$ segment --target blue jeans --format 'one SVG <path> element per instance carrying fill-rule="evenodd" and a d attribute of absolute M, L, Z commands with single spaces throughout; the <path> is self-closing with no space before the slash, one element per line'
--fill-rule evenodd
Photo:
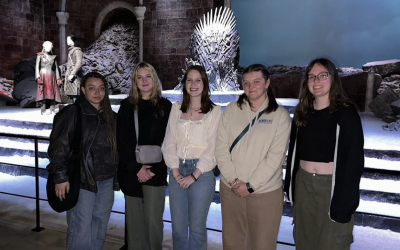
<path fill-rule="evenodd" d="M 215 178 L 212 171 L 208 171 L 199 176 L 198 180 L 190 185 L 189 189 L 182 189 L 172 176 L 172 174 L 169 175 L 169 192 L 170 206 L 172 225 L 173 249 L 176 250 L 207 250 L 207 235 L 206 224 L 209 208 L 214 196 L 215 188 Z M 187 176 L 194 172 L 198 159 L 193 159 L 191 160 L 186 160 L 184 164 L 182 159 L 179 164 L 179 171 L 182 176 Z"/>
<path fill-rule="evenodd" d="M 96 181 L 98 192 L 94 193 L 80 188 L 79 199 L 75 207 L 67 211 L 67 223 L 68 225 L 66 243 L 67 245 L 66 250 L 102 250 L 107 230 L 107 226 L 114 200 L 113 178 L 102 181 Z"/>

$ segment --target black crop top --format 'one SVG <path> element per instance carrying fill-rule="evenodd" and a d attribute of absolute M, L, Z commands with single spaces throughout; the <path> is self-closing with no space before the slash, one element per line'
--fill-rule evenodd
<path fill-rule="evenodd" d="M 315 162 L 333 162 L 334 158 L 334 154 L 336 139 L 336 133 L 337 121 L 335 113 L 329 115 L 329 107 L 320 110 L 316 110 L 312 109 L 311 114 L 307 117 L 306 122 L 306 126 L 298 127 L 297 146 L 297 153 L 300 160 L 310 161 Z"/>

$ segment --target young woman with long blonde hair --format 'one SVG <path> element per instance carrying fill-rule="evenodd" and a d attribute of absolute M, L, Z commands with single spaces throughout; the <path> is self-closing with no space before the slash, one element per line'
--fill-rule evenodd
<path fill-rule="evenodd" d="M 144 164 L 138 163 L 135 154 L 136 145 L 154 145 L 161 146 L 164 139 L 165 132 L 172 103 L 161 96 L 161 83 L 153 66 L 145 62 L 140 62 L 134 69 L 132 76 L 132 83 L 130 92 L 128 98 L 122 101 L 118 114 L 117 133 L 118 150 L 120 161 L 118 172 L 118 177 L 121 189 L 125 196 L 126 209 L 125 209 L 128 238 L 128 249 L 147 250 L 161 250 L 163 237 L 163 217 L 165 198 L 165 187 L 167 184 L 167 167 L 164 160 L 153 164 Z M 139 132 L 137 141 L 135 130 L 135 121 L 134 112 L 136 108 L 138 112 L 138 126 Z"/>

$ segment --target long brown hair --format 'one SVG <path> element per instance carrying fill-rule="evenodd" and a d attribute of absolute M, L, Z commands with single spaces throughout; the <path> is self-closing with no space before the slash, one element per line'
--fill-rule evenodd
<path fill-rule="evenodd" d="M 264 65 L 260 64 L 253 64 L 249 66 L 243 71 L 243 75 L 247 73 L 254 72 L 261 72 L 265 81 L 266 81 L 270 78 L 270 74 L 268 70 Z M 275 97 L 274 92 L 270 84 L 267 90 L 267 94 L 269 102 L 267 107 L 265 111 L 266 114 L 276 111 L 279 105 L 278 104 Z M 241 109 L 245 101 L 249 103 L 251 105 L 250 101 L 245 93 L 244 93 L 238 97 L 237 106 Z"/>
<path fill-rule="evenodd" d="M 334 112 L 340 107 L 352 105 L 352 102 L 347 96 L 343 89 L 336 66 L 328 59 L 324 58 L 318 58 L 311 61 L 307 67 L 303 76 L 300 89 L 298 106 L 297 104 L 294 115 L 294 118 L 297 126 L 305 126 L 307 116 L 313 107 L 313 102 L 315 99 L 311 93 L 308 88 L 308 79 L 309 73 L 312 69 L 315 64 L 317 64 L 323 67 L 328 71 L 331 78 L 331 85 L 329 93 L 329 105 L 330 113 Z"/>
<path fill-rule="evenodd" d="M 154 115 L 157 117 L 159 115 L 164 117 L 164 108 L 159 102 L 162 96 L 161 92 L 162 86 L 159 78 L 156 71 L 152 65 L 146 62 L 139 62 L 135 67 L 132 74 L 131 87 L 128 98 L 129 102 L 133 105 L 134 108 L 139 108 L 141 99 L 142 101 L 142 96 L 140 91 L 138 87 L 138 80 L 137 78 L 138 70 L 142 68 L 147 69 L 150 73 L 152 78 L 153 84 L 152 91 L 150 95 L 150 102 L 153 107 L 155 111 Z"/>
<path fill-rule="evenodd" d="M 116 139 L 116 118 L 114 113 L 111 107 L 111 105 L 109 97 L 108 85 L 107 81 L 104 76 L 97 72 L 91 72 L 89 73 L 88 73 L 82 78 L 80 86 L 84 88 L 86 83 L 89 78 L 97 78 L 102 80 L 104 84 L 105 92 L 104 98 L 103 99 L 100 103 L 100 107 L 104 115 L 106 125 L 107 137 L 107 138 L 111 145 L 112 150 L 112 154 L 113 160 L 117 160 L 118 158 Z M 84 96 L 83 91 L 82 90 L 80 94 Z"/>
<path fill-rule="evenodd" d="M 204 67 L 199 65 L 192 65 L 187 68 L 187 69 L 181 82 L 183 86 L 183 91 L 182 104 L 180 110 L 184 113 L 186 113 L 189 108 L 190 102 L 190 96 L 187 91 L 186 88 L 186 82 L 188 74 L 191 70 L 195 70 L 199 72 L 200 73 L 203 84 L 203 90 L 201 94 L 201 104 L 200 113 L 206 114 L 207 113 L 212 110 L 215 105 L 211 100 L 210 95 L 211 95 L 208 78 Z"/>

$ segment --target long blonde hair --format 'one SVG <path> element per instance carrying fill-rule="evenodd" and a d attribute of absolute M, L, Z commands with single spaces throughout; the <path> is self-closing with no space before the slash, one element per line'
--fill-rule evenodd
<path fill-rule="evenodd" d="M 139 62 L 135 67 L 132 74 L 131 87 L 128 98 L 129 102 L 135 107 L 133 108 L 139 108 L 138 106 L 141 100 L 142 100 L 142 96 L 137 83 L 138 79 L 137 78 L 138 70 L 142 68 L 147 69 L 150 73 L 152 78 L 153 84 L 152 90 L 150 96 L 150 101 L 151 105 L 155 108 L 155 116 L 159 115 L 162 116 L 164 115 L 164 111 L 163 106 L 159 105 L 159 101 L 163 95 L 161 93 L 162 87 L 161 83 L 159 79 L 156 71 L 152 65 L 146 62 Z"/>

